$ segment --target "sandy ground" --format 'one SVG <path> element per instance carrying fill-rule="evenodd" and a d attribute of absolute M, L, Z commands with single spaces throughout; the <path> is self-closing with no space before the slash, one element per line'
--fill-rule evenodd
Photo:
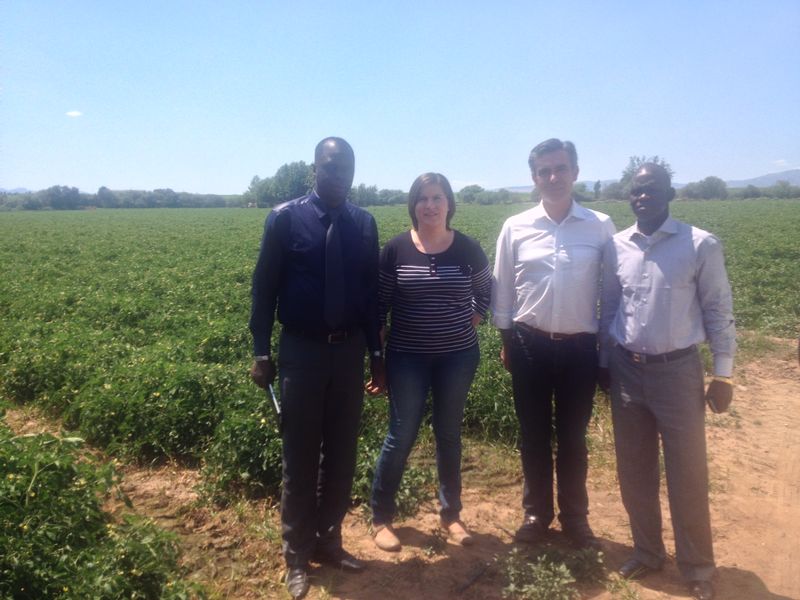
<path fill-rule="evenodd" d="M 800 370 L 787 342 L 783 353 L 739 367 L 733 411 L 723 416 L 710 415 L 707 424 L 711 479 L 711 508 L 718 572 L 715 583 L 720 600 L 800 599 Z M 353 509 L 344 522 L 345 547 L 368 563 L 367 572 L 355 575 L 313 565 L 311 599 L 500 599 L 505 581 L 496 560 L 514 548 L 511 537 L 520 520 L 521 480 L 512 460 L 474 446 L 466 453 L 462 517 L 476 537 L 474 546 L 466 548 L 447 543 L 438 527 L 435 503 L 426 504 L 416 517 L 395 524 L 404 548 L 399 553 L 387 554 L 374 547 L 362 509 Z M 185 549 L 184 563 L 191 577 L 206 584 L 216 598 L 288 598 L 281 583 L 280 531 L 277 509 L 266 502 L 245 502 L 221 511 L 197 505 L 196 487 L 200 480 L 198 472 L 172 465 L 154 469 L 126 467 L 123 487 L 137 510 L 177 533 Z M 606 567 L 611 571 L 617 569 L 629 554 L 631 542 L 627 521 L 610 468 L 590 474 L 591 525 L 602 541 Z M 627 584 L 612 592 L 605 586 L 580 587 L 581 598 L 625 598 L 662 599 L 688 597 L 672 556 L 663 571 L 640 582 Z M 55 428 L 25 410 L 12 410 L 5 417 L 12 427 L 23 432 Z M 669 513 L 664 497 L 665 537 L 669 553 L 674 550 Z M 556 546 L 564 544 L 557 530 L 551 537 Z M 124 509 L 118 505 L 108 507 L 115 512 Z"/>

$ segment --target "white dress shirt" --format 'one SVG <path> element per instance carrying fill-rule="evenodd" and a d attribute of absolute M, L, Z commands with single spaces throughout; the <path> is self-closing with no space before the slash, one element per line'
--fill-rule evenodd
<path fill-rule="evenodd" d="M 598 306 L 601 261 L 603 249 L 616 230 L 609 216 L 586 208 L 573 200 L 569 212 L 560 224 L 550 218 L 541 203 L 533 208 L 507 219 L 498 238 L 495 260 L 493 289 L 491 306 L 494 324 L 501 329 L 510 329 L 516 321 L 547 332 L 567 334 L 598 331 Z"/>
<path fill-rule="evenodd" d="M 601 325 L 600 365 L 607 366 L 610 347 L 615 343 L 633 352 L 648 354 L 663 354 L 709 340 L 714 362 L 714 375 L 731 376 L 736 345 L 731 291 L 726 272 L 721 242 L 708 232 L 675 220 L 670 217 L 650 237 L 640 233 L 637 223 L 614 236 L 604 255 Z"/>

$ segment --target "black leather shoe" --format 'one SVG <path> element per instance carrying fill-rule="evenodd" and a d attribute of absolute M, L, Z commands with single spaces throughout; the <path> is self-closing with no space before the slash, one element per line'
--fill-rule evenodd
<path fill-rule="evenodd" d="M 537 517 L 530 515 L 526 515 L 521 526 L 516 532 L 514 537 L 515 541 L 525 543 L 532 544 L 537 543 L 543 540 L 547 533 L 548 529 Z"/>
<path fill-rule="evenodd" d="M 570 540 L 575 547 L 579 549 L 588 549 L 601 550 L 602 546 L 599 540 L 594 534 L 587 522 L 562 527 L 562 531 L 566 537 Z"/>
<path fill-rule="evenodd" d="M 689 590 L 692 598 L 699 600 L 712 600 L 714 597 L 714 589 L 711 581 L 705 580 L 697 580 L 689 583 Z"/>
<path fill-rule="evenodd" d="M 337 548 L 325 549 L 318 548 L 314 554 L 313 558 L 316 562 L 346 571 L 356 573 L 361 572 L 367 567 L 364 563 L 339 546 Z"/>
<path fill-rule="evenodd" d="M 287 591 L 293 599 L 298 600 L 305 597 L 309 590 L 309 581 L 306 568 L 300 567 L 293 568 L 290 568 L 286 576 L 286 583 Z"/>
<path fill-rule="evenodd" d="M 661 570 L 646 565 L 637 559 L 633 558 L 630 558 L 622 565 L 618 571 L 618 575 L 623 578 L 629 580 L 635 580 L 643 578 L 652 573 Z"/>

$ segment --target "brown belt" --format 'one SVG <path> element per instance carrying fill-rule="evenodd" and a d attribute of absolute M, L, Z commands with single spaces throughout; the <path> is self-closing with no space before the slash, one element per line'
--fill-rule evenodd
<path fill-rule="evenodd" d="M 546 338 L 555 341 L 560 341 L 574 339 L 586 336 L 594 336 L 595 334 L 586 332 L 572 333 L 563 333 L 549 332 L 537 329 L 531 326 L 521 322 L 516 322 L 515 325 L 522 331 L 528 334 Z"/>
<path fill-rule="evenodd" d="M 646 354 L 633 352 L 621 346 L 619 347 L 622 352 L 636 363 L 646 364 L 653 363 L 667 363 L 695 352 L 696 348 L 693 344 L 692 346 L 661 354 Z"/>

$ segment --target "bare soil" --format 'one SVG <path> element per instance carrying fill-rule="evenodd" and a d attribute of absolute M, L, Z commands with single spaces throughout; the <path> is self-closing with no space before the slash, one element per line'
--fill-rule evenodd
<path fill-rule="evenodd" d="M 711 482 L 711 508 L 718 572 L 715 582 L 718 599 L 800 599 L 800 373 L 793 344 L 775 339 L 780 349 L 737 368 L 737 391 L 731 413 L 708 416 L 707 424 Z M 367 563 L 368 569 L 363 574 L 349 574 L 312 564 L 310 599 L 501 599 L 505 576 L 496 559 L 513 550 L 512 535 L 521 518 L 521 477 L 514 453 L 470 442 L 466 447 L 462 518 L 476 537 L 473 547 L 460 547 L 446 541 L 439 528 L 436 503 L 425 504 L 416 517 L 395 524 L 404 549 L 397 553 L 385 553 L 374 547 L 363 508 L 354 508 L 343 523 L 344 546 Z M 218 598 L 288 598 L 281 582 L 280 526 L 277 507 L 266 501 L 246 502 L 221 510 L 199 505 L 196 488 L 201 480 L 197 471 L 173 465 L 149 469 L 125 466 L 123 489 L 133 502 L 135 511 L 150 517 L 178 536 L 184 548 L 184 564 L 191 579 L 202 582 Z M 631 541 L 626 515 L 620 501 L 612 464 L 594 461 L 590 473 L 590 522 L 603 544 L 605 564 L 612 573 L 630 553 Z M 602 585 L 580 587 L 581 598 L 624 598 L 663 599 L 688 597 L 672 556 L 663 571 L 636 583 L 625 584 L 613 591 Z M 26 409 L 8 411 L 6 421 L 19 432 L 59 429 Z M 662 492 L 666 544 L 671 553 L 674 549 L 669 510 Z M 553 544 L 563 544 L 559 531 L 552 532 Z M 128 509 L 119 503 L 108 507 L 118 513 Z"/>

